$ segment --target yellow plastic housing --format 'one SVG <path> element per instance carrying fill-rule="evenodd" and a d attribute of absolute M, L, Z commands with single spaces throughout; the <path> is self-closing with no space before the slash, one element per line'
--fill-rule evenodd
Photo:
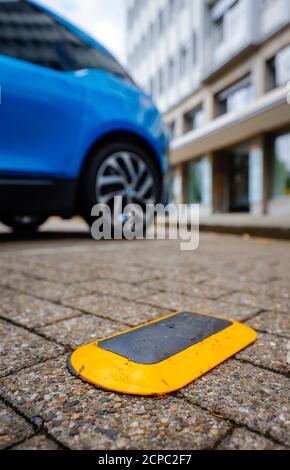
<path fill-rule="evenodd" d="M 150 396 L 167 394 L 181 389 L 208 372 L 246 347 L 256 340 L 256 332 L 248 326 L 231 320 L 232 324 L 221 331 L 169 358 L 156 364 L 139 364 L 117 354 L 100 348 L 99 344 L 101 340 L 81 347 L 72 353 L 68 360 L 68 365 L 71 372 L 78 377 L 100 388 L 126 394 Z M 161 321 L 177 314 L 178 312 L 145 324 L 150 325 Z M 121 334 L 136 330 L 145 326 L 144 324 Z M 118 333 L 106 339 L 121 335 Z M 201 312 L 194 312 L 200 315 L 206 315 Z"/>

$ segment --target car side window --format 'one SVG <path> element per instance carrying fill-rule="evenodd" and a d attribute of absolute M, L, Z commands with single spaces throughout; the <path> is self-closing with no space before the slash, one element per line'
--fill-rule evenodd
<path fill-rule="evenodd" d="M 129 78 L 126 72 L 116 60 L 111 55 L 107 54 L 101 50 L 89 45 L 64 25 L 58 22 L 48 14 L 35 6 L 20 0 L 0 1 L 0 2 L 0 54 L 9 56 L 57 70 L 66 71 L 70 71 L 91 68 L 102 69 L 116 75 Z"/>
<path fill-rule="evenodd" d="M 65 66 L 59 53 L 59 49 L 62 39 L 61 31 L 56 27 L 57 25 L 51 17 L 45 13 L 22 1 L 0 1 L 0 54 L 9 56 L 43 66 L 59 70 L 64 70 Z"/>

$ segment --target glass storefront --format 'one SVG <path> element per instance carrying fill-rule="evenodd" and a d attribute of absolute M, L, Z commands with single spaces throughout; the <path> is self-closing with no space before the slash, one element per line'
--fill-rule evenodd
<path fill-rule="evenodd" d="M 187 202 L 190 204 L 199 204 L 210 207 L 212 204 L 212 167 L 206 155 L 200 159 L 196 161 L 192 162 L 187 165 Z"/>
<path fill-rule="evenodd" d="M 229 160 L 228 164 L 229 186 L 229 212 L 249 212 L 250 208 L 249 195 L 249 154 L 241 154 L 233 152 Z"/>
<path fill-rule="evenodd" d="M 271 165 L 272 183 L 272 197 L 276 198 L 284 196 L 290 196 L 290 130 L 289 132 L 278 136 L 274 139 L 272 147 Z"/>
<path fill-rule="evenodd" d="M 202 201 L 202 171 L 201 160 L 189 163 L 188 166 L 188 182 L 187 187 L 188 191 L 188 203 L 193 204 L 200 204 Z"/>

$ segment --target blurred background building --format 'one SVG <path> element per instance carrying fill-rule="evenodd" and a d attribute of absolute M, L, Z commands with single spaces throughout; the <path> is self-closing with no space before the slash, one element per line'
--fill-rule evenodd
<path fill-rule="evenodd" d="M 127 0 L 127 39 L 128 65 L 134 77 L 154 98 L 164 116 L 173 140 L 170 161 L 172 169 L 172 185 L 173 197 L 177 202 L 200 203 L 203 214 L 240 212 L 258 214 L 290 214 L 290 106 L 287 102 L 287 84 L 290 80 L 290 0 Z"/>

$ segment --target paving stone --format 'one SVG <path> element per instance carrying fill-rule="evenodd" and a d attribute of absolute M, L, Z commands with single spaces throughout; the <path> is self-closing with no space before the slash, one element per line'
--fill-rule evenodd
<path fill-rule="evenodd" d="M 157 269 L 146 270 L 142 267 L 136 266 L 127 266 L 126 263 L 118 265 L 117 267 L 116 263 L 112 263 L 111 267 L 98 271 L 98 277 L 100 277 L 120 282 L 126 282 L 132 284 L 138 284 L 144 282 L 153 280 L 155 278 L 160 278 L 160 271 Z"/>
<path fill-rule="evenodd" d="M 289 446 L 290 442 L 289 426 L 290 422 L 289 396 L 290 392 L 290 382 L 286 377 L 235 360 L 231 360 L 217 368 L 209 374 L 198 380 L 179 393 L 181 397 L 185 397 L 194 403 L 223 416 L 262 434 L 271 436 L 274 440 L 278 440 L 281 444 Z"/>
<path fill-rule="evenodd" d="M 190 282 L 196 285 L 206 281 L 210 276 L 202 269 L 198 270 L 198 272 L 192 271 L 192 267 L 187 269 L 180 268 L 177 260 L 175 266 L 170 266 L 169 270 L 164 271 L 160 270 L 162 274 L 160 278 L 161 279 L 176 281 L 180 283 L 184 282 L 185 284 Z M 158 283 L 158 281 L 153 281 Z"/>
<path fill-rule="evenodd" d="M 119 324 L 93 315 L 83 315 L 80 317 L 67 320 L 41 328 L 38 331 L 50 339 L 73 348 L 92 342 L 125 330 L 127 329 L 126 325 Z"/>
<path fill-rule="evenodd" d="M 234 276 L 230 277 L 232 278 L 225 277 L 222 272 L 220 276 L 207 280 L 206 283 L 207 286 L 216 288 L 226 286 L 232 293 L 235 291 L 240 292 L 244 292 L 250 294 L 256 294 L 259 290 L 259 293 L 265 293 L 265 284 L 261 284 L 256 282 L 250 282 L 244 276 L 241 281 Z"/>
<path fill-rule="evenodd" d="M 176 293 L 181 295 L 196 296 L 203 298 L 212 299 L 217 299 L 228 292 L 229 292 L 229 289 L 222 287 L 207 286 L 203 284 L 195 284 L 191 279 L 189 275 L 186 281 L 180 281 L 165 279 L 160 279 L 153 281 L 145 285 L 152 288 L 158 288 L 160 291 L 172 293 Z"/>
<path fill-rule="evenodd" d="M 78 295 L 84 295 L 91 292 L 86 287 L 85 283 L 65 285 L 58 282 L 47 281 L 45 280 L 40 280 L 28 275 L 16 273 L 11 273 L 0 279 L 0 283 L 4 286 L 10 287 L 20 294 L 29 294 L 39 298 L 48 300 L 59 301 L 62 299 L 72 297 Z"/>
<path fill-rule="evenodd" d="M 51 303 L 47 301 L 37 299 L 31 296 L 18 294 L 14 291 L 2 289 L 0 293 L 1 297 L 0 312 L 0 316 L 19 324 L 31 328 L 40 327 L 51 323 L 80 315 L 80 312 L 74 309 L 68 308 Z"/>
<path fill-rule="evenodd" d="M 265 285 L 265 295 L 266 295 L 283 299 L 290 299 L 290 287 L 289 289 L 290 282 L 289 280 L 287 281 L 279 279 L 277 282 L 277 280 Z"/>
<path fill-rule="evenodd" d="M 290 373 L 290 362 L 287 361 L 287 357 L 290 351 L 290 343 L 288 339 L 279 337 L 272 335 L 259 333 L 257 340 L 255 343 L 237 355 L 238 359 L 246 360 L 255 365 L 265 367 L 281 373 Z"/>
<path fill-rule="evenodd" d="M 1 381 L 4 395 L 28 416 L 36 415 L 42 418 L 45 427 L 58 441 L 72 449 L 174 449 L 201 449 L 213 447 L 226 434 L 230 426 L 223 420 L 218 418 L 183 400 L 172 397 L 164 397 L 163 399 L 127 396 L 103 391 L 77 380 L 68 373 L 65 364 L 67 358 L 63 357 L 55 361 L 48 361 L 45 365 L 32 367 L 29 371 L 22 371 Z"/>
<path fill-rule="evenodd" d="M 268 439 L 256 433 L 248 431 L 247 429 L 241 428 L 236 428 L 232 434 L 228 437 L 218 446 L 218 450 L 250 450 L 248 451 L 257 450 L 284 450 L 284 447 L 275 443 Z"/>
<path fill-rule="evenodd" d="M 226 302 L 234 303 L 242 305 L 249 306 L 256 308 L 258 307 L 261 309 L 287 313 L 290 311 L 290 299 L 269 297 L 265 295 L 261 295 L 257 290 L 257 295 L 245 293 L 234 293 L 225 296 L 221 298 Z"/>
<path fill-rule="evenodd" d="M 31 265 L 27 267 L 18 269 L 18 272 L 25 272 L 34 277 L 54 282 L 56 279 L 60 282 L 64 284 L 78 283 L 91 280 L 99 276 L 96 274 L 102 267 L 101 261 L 98 262 L 98 270 L 96 270 L 96 266 L 93 259 L 87 260 L 84 252 L 82 255 L 78 254 L 74 256 L 70 253 L 69 256 L 67 254 L 64 260 L 62 256 L 50 256 L 47 260 L 37 257 Z M 13 270 L 17 270 L 15 266 Z"/>
<path fill-rule="evenodd" d="M 274 312 L 264 312 L 257 316 L 253 319 L 249 321 L 249 325 L 256 329 L 260 331 L 283 336 L 290 338 L 290 316 L 288 315 L 278 313 Z"/>
<path fill-rule="evenodd" d="M 199 311 L 206 314 L 228 318 L 239 321 L 244 321 L 256 315 L 261 309 L 250 307 L 227 303 L 221 300 L 214 301 L 198 298 L 200 297 L 192 297 L 167 292 L 169 293 L 160 293 L 145 297 L 139 300 L 149 305 L 155 305 L 159 307 L 175 310 L 184 310 Z"/>
<path fill-rule="evenodd" d="M 4 449 L 11 446 L 16 443 L 19 442 L 33 434 L 33 429 L 22 417 L 18 415 L 12 410 L 2 403 L 0 403 L 0 450 Z"/>
<path fill-rule="evenodd" d="M 214 301 L 201 303 L 198 305 L 198 309 L 202 311 L 203 313 L 207 313 L 214 316 L 219 316 L 241 322 L 245 322 L 246 320 L 250 319 L 258 314 L 259 310 L 258 308 L 237 305 L 228 303 L 219 300 L 215 302 Z"/>
<path fill-rule="evenodd" d="M 65 300 L 63 304 L 70 306 L 74 306 L 86 312 L 102 317 L 109 318 L 109 319 L 135 326 L 165 315 L 170 312 L 159 308 L 122 300 L 107 296 L 92 295 L 88 296 Z"/>
<path fill-rule="evenodd" d="M 146 270 L 142 267 L 129 265 L 126 259 L 123 264 L 120 260 L 112 259 L 112 255 L 108 261 L 104 261 L 100 256 L 97 260 L 92 257 L 83 259 L 83 256 L 78 256 L 68 260 L 49 259 L 48 263 L 30 267 L 32 268 L 27 271 L 32 276 L 42 278 L 46 280 L 54 282 L 56 279 L 63 284 L 78 284 L 83 282 L 96 281 L 99 279 L 109 279 L 117 282 L 138 283 L 147 281 L 160 276 L 160 272 L 155 269 Z"/>
<path fill-rule="evenodd" d="M 0 372 L 0 376 L 4 376 L 13 372 L 46 359 L 59 355 L 63 352 L 63 348 L 60 346 L 48 341 L 33 333 L 31 333 L 23 329 L 0 320 L 0 351 L 1 355 Z"/>
<path fill-rule="evenodd" d="M 109 295 L 115 297 L 121 298 L 127 300 L 135 301 L 147 295 L 150 295 L 158 292 L 158 281 L 153 281 L 151 286 L 147 286 L 147 284 L 131 284 L 123 282 L 112 281 L 108 279 L 98 279 L 100 280 L 88 281 L 86 284 L 86 289 L 92 293 L 98 293 L 102 295 Z"/>
<path fill-rule="evenodd" d="M 22 443 L 15 446 L 12 450 L 23 450 L 27 451 L 34 450 L 50 450 L 48 451 L 60 450 L 60 446 L 59 446 L 52 440 L 43 435 L 36 435 Z"/>
<path fill-rule="evenodd" d="M 234 291 L 239 291 L 247 293 L 256 295 L 258 293 L 263 296 L 274 297 L 280 299 L 290 299 L 290 294 L 289 283 L 285 282 L 281 280 L 268 282 L 263 284 L 255 282 L 250 282 L 247 278 L 242 281 L 238 281 L 235 279 L 229 279 L 219 275 L 219 277 L 206 281 L 206 286 L 218 287 L 222 287 L 226 286 L 229 290 Z"/>
<path fill-rule="evenodd" d="M 150 305 L 165 309 L 178 310 L 196 310 L 198 304 L 205 301 L 198 297 L 191 297 L 175 293 L 163 292 L 160 293 L 144 297 L 138 300 Z"/>

